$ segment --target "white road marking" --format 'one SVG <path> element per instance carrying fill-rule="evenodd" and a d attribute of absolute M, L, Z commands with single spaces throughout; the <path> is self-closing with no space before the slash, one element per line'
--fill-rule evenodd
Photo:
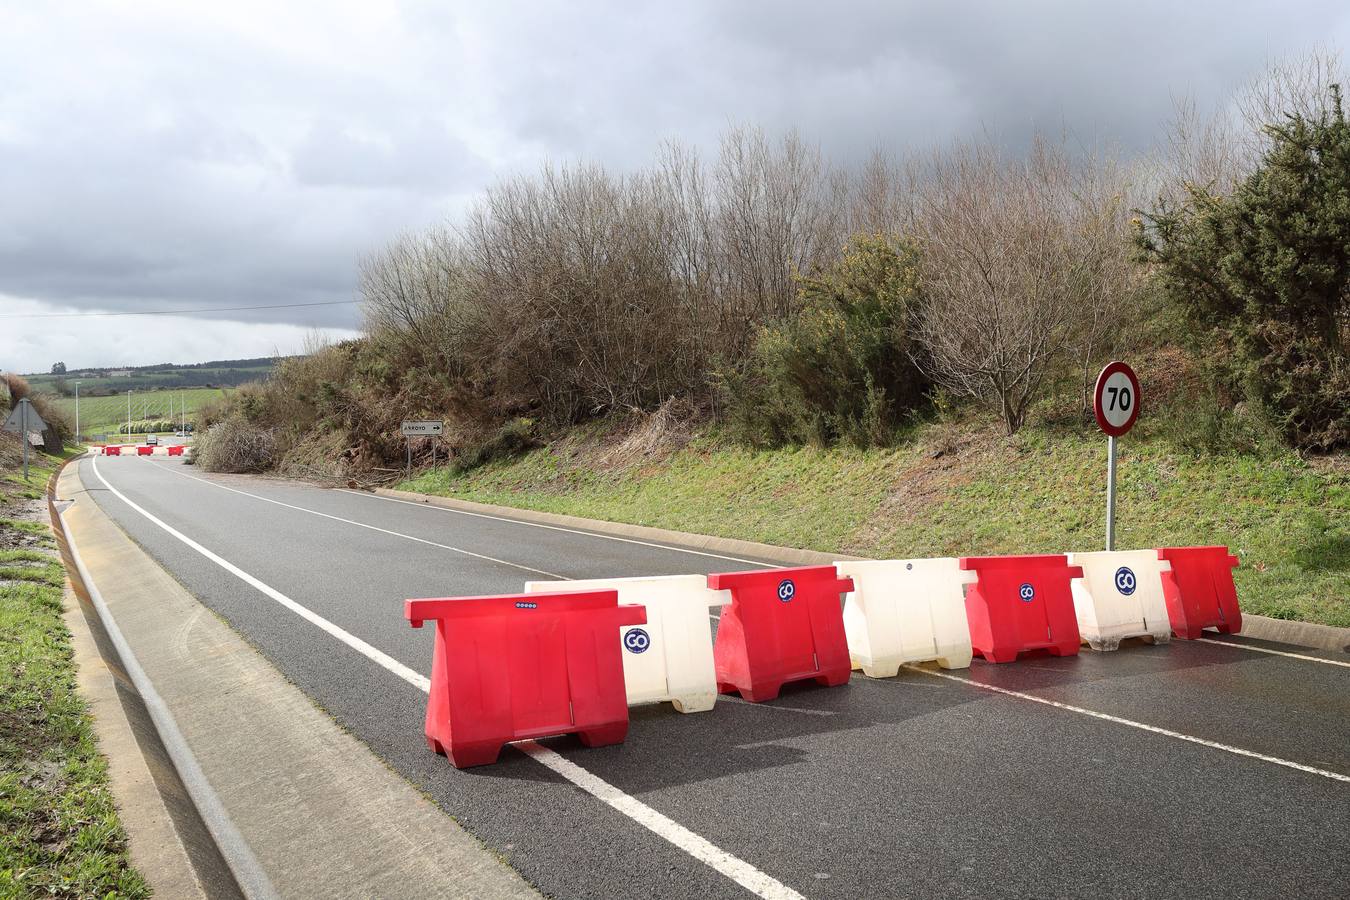
<path fill-rule="evenodd" d="M 287 503 L 227 486 L 220 483 L 188 474 L 166 466 L 159 467 L 183 477 L 227 491 L 309 514 L 348 524 L 476 558 L 561 580 L 568 580 L 564 576 L 516 563 L 394 531 Z"/>
<path fill-rule="evenodd" d="M 533 741 L 527 741 L 514 745 L 556 773 L 614 808 L 727 877 L 757 896 L 774 900 L 804 900 L 802 895 L 747 863 L 719 848 L 707 840 L 606 782 L 557 753 Z"/>
<path fill-rule="evenodd" d="M 1242 643 L 1205 638 L 1199 638 L 1195 640 L 1204 643 L 1228 647 L 1233 647 L 1246 650 L 1336 666 L 1350 668 L 1350 662 L 1326 659 L 1308 655 L 1276 650 Z"/>
<path fill-rule="evenodd" d="M 90 462 L 94 473 L 109 491 L 134 510 L 183 543 L 280 604 L 325 631 L 333 637 L 366 656 L 410 683 L 428 691 L 429 680 L 381 651 L 344 630 L 244 571 L 161 520 L 137 504 L 109 483 L 99 470 L 96 458 L 91 457 Z"/>
<path fill-rule="evenodd" d="M 719 559 L 767 568 L 786 568 L 784 566 L 709 552 L 666 545 L 657 543 L 553 525 L 526 521 L 507 517 L 448 508 L 432 504 L 405 500 L 362 491 L 338 488 L 340 492 L 423 508 L 437 510 L 447 513 L 482 518 L 516 524 L 649 547 L 658 549 Z"/>
<path fill-rule="evenodd" d="M 562 777 L 764 900 L 806 900 L 802 895 L 746 862 L 725 851 L 671 819 L 550 749 L 531 740 L 510 744 Z M 113 487 L 99 472 L 96 459 L 89 459 L 95 474 L 108 490 L 134 510 L 175 538 L 285 607 L 425 693 L 429 693 L 430 680 L 237 567 L 153 515 Z"/>
<path fill-rule="evenodd" d="M 1236 755 L 1263 761 L 1342 782 L 1350 783 L 1350 776 L 1225 744 L 1116 716 L 1056 701 L 1022 692 L 983 683 L 906 663 L 905 668 L 934 677 L 947 679 L 981 689 L 1041 704 L 1063 710 L 1220 750 Z"/>

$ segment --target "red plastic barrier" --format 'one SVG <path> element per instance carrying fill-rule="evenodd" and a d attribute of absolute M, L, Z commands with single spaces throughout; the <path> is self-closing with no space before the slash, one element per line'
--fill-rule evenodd
<path fill-rule="evenodd" d="M 167 447 L 167 454 L 170 456 L 182 456 L 184 451 L 184 445 L 171 445 Z"/>
<path fill-rule="evenodd" d="M 437 622 L 425 732 L 432 751 L 447 754 L 457 768 L 494 763 L 506 742 L 574 732 L 587 747 L 621 743 L 626 736 L 629 722 L 621 653 L 620 626 L 645 624 L 647 611 L 640 605 L 617 605 L 617 590 L 585 592 L 407 600 L 404 614 L 415 628 L 430 620 Z"/>
<path fill-rule="evenodd" d="M 141 445 L 136 447 L 138 457 L 139 456 L 148 456 L 153 454 L 154 447 Z"/>
<path fill-rule="evenodd" d="M 811 679 L 830 687 L 847 683 L 852 669 L 843 625 L 841 595 L 854 589 L 851 578 L 840 578 L 834 566 L 817 566 L 708 575 L 708 586 L 714 590 L 730 589 L 733 602 L 722 609 L 713 652 L 719 693 L 737 692 L 747 701 L 760 702 L 776 698 L 783 683 Z"/>
<path fill-rule="evenodd" d="M 121 447 L 119 446 L 109 445 L 104 448 L 104 455 L 111 456 L 121 456 Z"/>
<path fill-rule="evenodd" d="M 1028 556 L 972 557 L 960 558 L 960 569 L 977 572 L 978 579 L 968 590 L 965 599 L 973 651 L 991 662 L 1011 662 L 1022 652 L 1044 649 L 1057 656 L 1077 655 L 1081 642 L 1071 590 L 1071 579 L 1084 575 L 1081 567 L 1069 565 L 1065 555 L 1034 555 Z"/>
<path fill-rule="evenodd" d="M 1231 554 L 1225 546 L 1159 548 L 1158 557 L 1171 563 L 1171 571 L 1162 572 L 1163 591 L 1172 630 L 1179 637 L 1186 639 L 1199 639 L 1205 627 L 1214 626 L 1222 633 L 1236 633 L 1242 629 L 1242 619 L 1231 570 L 1239 565 L 1239 558 Z"/>

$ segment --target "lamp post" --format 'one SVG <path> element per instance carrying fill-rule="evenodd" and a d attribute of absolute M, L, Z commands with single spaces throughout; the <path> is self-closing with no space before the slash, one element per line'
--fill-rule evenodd
<path fill-rule="evenodd" d="M 129 388 L 127 392 L 127 422 L 126 433 L 128 436 L 128 440 L 131 433 L 131 414 L 132 392 Z"/>
<path fill-rule="evenodd" d="M 79 387 L 81 383 L 78 379 L 75 383 L 75 439 L 77 444 L 80 443 L 80 426 L 79 403 Z"/>

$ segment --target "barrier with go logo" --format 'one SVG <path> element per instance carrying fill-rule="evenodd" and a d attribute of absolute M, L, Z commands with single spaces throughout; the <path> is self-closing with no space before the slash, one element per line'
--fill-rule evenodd
<path fill-rule="evenodd" d="M 844 624 L 852 665 L 871 677 L 892 677 L 905 663 L 935 660 L 944 668 L 964 668 L 970 665 L 972 649 L 964 597 L 965 585 L 976 581 L 975 573 L 961 570 L 955 557 L 927 559 L 844 561 L 834 563 L 839 573 L 854 580 L 854 590 L 847 595 L 843 612 Z"/>
<path fill-rule="evenodd" d="M 1077 654 L 1081 643 L 1071 591 L 1071 579 L 1083 575 L 1082 569 L 1070 564 L 1065 555 L 1031 555 L 1027 556 L 964 557 L 959 560 L 959 569 L 975 573 L 975 580 L 966 593 L 965 602 L 973 652 L 992 662 L 1002 663 L 1014 661 L 1020 653 L 1042 649 L 1059 656 Z"/>
<path fill-rule="evenodd" d="M 707 575 L 707 586 L 714 590 L 730 590 L 732 601 L 720 617 L 714 649 L 717 689 L 724 693 L 736 692 L 751 702 L 775 699 L 784 683 L 810 679 L 829 686 L 846 684 L 852 669 L 843 624 L 840 595 L 854 588 L 851 578 L 841 578 L 833 565 Z"/>
<path fill-rule="evenodd" d="M 1107 552 L 1069 553 L 1069 563 L 1081 567 L 1083 575 L 1072 582 L 1072 595 L 1081 638 L 1095 650 L 1106 651 L 1116 650 L 1123 639 L 1141 637 L 1160 644 L 1170 640 L 1171 628 L 1163 591 L 1163 573 L 1170 570 L 1170 565 L 1153 550 Z"/>
<path fill-rule="evenodd" d="M 425 725 L 426 740 L 434 752 L 445 753 L 458 768 L 493 763 L 507 742 L 575 732 L 584 745 L 592 747 L 623 742 L 629 726 L 621 643 L 614 638 L 619 627 L 645 624 L 646 616 L 642 606 L 619 605 L 615 590 L 407 600 L 404 615 L 416 629 L 428 620 L 436 622 L 432 671 Z"/>
<path fill-rule="evenodd" d="M 730 603 L 729 593 L 710 589 L 703 575 L 670 576 L 597 579 L 557 582 L 534 581 L 525 583 L 526 593 L 609 590 L 617 591 L 620 602 L 640 604 L 646 607 L 647 619 L 645 626 L 625 625 L 619 638 L 628 705 L 669 701 L 682 713 L 712 710 L 718 694 L 714 669 L 709 609 Z"/>

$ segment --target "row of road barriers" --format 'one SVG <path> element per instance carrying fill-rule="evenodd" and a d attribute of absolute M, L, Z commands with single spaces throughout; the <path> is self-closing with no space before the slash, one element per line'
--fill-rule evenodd
<path fill-rule="evenodd" d="M 894 677 L 902 666 L 931 661 L 945 668 L 965 668 L 976 654 L 993 663 L 1006 663 L 1031 650 L 1074 656 L 1085 641 L 1096 650 L 1114 650 L 1129 637 L 1163 644 L 1174 635 L 1193 640 L 1208 626 L 1230 634 L 1242 628 L 1232 571 L 1239 561 L 1223 546 L 1073 554 L 838 562 L 834 565 L 728 573 L 526 583 L 523 594 L 407 600 L 404 614 L 414 627 L 435 621 L 433 664 L 425 730 L 429 746 L 461 767 L 492 763 L 507 742 L 575 732 L 586 747 L 620 743 L 627 735 L 629 705 L 670 701 L 683 714 L 712 710 L 719 693 L 736 693 L 749 702 L 772 700 L 786 683 L 811 680 L 825 686 L 845 685 L 856 667 L 869 677 Z M 708 618 L 714 609 L 722 610 L 714 640 Z"/>
<path fill-rule="evenodd" d="M 129 451 L 134 449 L 137 456 L 165 455 L 170 456 L 184 456 L 185 445 L 138 445 L 134 444 L 114 445 L 89 446 L 89 450 L 93 455 L 114 456 L 121 456 L 124 449 Z"/>

